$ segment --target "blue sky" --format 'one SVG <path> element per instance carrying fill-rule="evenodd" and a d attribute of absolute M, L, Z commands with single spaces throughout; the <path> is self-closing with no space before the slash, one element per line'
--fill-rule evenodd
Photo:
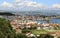
<path fill-rule="evenodd" d="M 60 0 L 33 0 L 33 1 L 44 4 L 45 5 L 50 6 L 54 4 L 60 4 Z"/>
<path fill-rule="evenodd" d="M 60 4 L 60 0 L 31 0 L 37 2 L 42 3 L 48 6 L 49 4 L 49 6 L 53 4 L 57 4 L 55 3 Z M 14 1 L 12 0 L 0 0 L 0 4 L 1 3 L 5 1 L 10 2 L 10 3 Z"/>
<path fill-rule="evenodd" d="M 45 9 L 45 8 L 54 8 L 55 9 L 55 8 L 59 8 L 60 9 L 60 0 L 0 0 L 0 3 L 1 5 L 0 5 L 0 8 L 1 8 L 0 11 L 1 9 L 4 9 L 6 8 L 10 10 L 10 7 L 11 9 L 17 9 L 18 8 L 18 9 L 28 9 L 31 10 L 32 9 L 34 10 L 34 9 L 38 9 L 38 8 Z M 17 3 L 18 2 L 18 3 Z M 16 4 L 15 3 L 16 3 Z M 2 7 L 2 8 L 1 7 Z M 26 8 L 25 8 L 26 7 Z"/>
<path fill-rule="evenodd" d="M 0 4 L 1 3 L 5 1 L 10 2 L 10 3 L 14 0 L 0 0 Z"/>

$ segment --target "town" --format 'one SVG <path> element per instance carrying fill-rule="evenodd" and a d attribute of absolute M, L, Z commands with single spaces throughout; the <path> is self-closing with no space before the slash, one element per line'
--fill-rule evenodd
<path fill-rule="evenodd" d="M 55 38 L 60 37 L 60 24 L 54 23 L 48 23 L 50 22 L 43 23 L 35 21 L 37 20 L 44 20 L 49 21 L 50 17 L 44 17 L 46 18 L 41 17 L 37 16 L 39 17 L 33 16 L 29 16 L 25 15 L 27 16 L 15 15 L 11 16 L 7 16 L 3 15 L 5 16 L 0 16 L 0 18 L 4 18 L 8 20 L 9 20 L 10 23 L 13 29 L 14 30 L 15 30 L 18 35 L 19 33 L 22 34 L 22 33 L 26 35 L 27 37 L 28 38 L 30 37 L 35 38 L 40 38 L 41 37 L 40 34 L 48 34 L 54 37 Z M 47 20 L 45 19 L 48 18 Z M 53 18 L 55 18 L 54 16 Z M 51 16 L 51 18 L 52 18 L 52 17 Z"/>
<path fill-rule="evenodd" d="M 0 0 L 0 38 L 60 38 L 60 0 Z"/>

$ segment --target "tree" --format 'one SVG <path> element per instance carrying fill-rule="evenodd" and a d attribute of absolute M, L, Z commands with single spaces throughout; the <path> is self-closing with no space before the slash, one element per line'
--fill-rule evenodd
<path fill-rule="evenodd" d="M 12 28 L 8 20 L 1 18 L 0 19 L 0 38 L 15 38 L 16 36 L 16 34 Z"/>

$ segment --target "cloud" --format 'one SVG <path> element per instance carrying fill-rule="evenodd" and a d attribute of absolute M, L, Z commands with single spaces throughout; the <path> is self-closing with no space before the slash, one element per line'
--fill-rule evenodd
<path fill-rule="evenodd" d="M 60 4 L 54 4 L 53 3 L 52 8 L 60 8 Z"/>
<path fill-rule="evenodd" d="M 31 7 L 41 8 L 45 8 L 46 6 L 40 3 L 34 2 L 31 0 L 14 0 L 14 4 L 17 6 L 22 7 L 20 6 L 25 7 L 23 6 L 28 7 L 26 6 Z"/>
<path fill-rule="evenodd" d="M 0 9 L 10 9 L 14 10 L 12 9 L 17 10 L 34 10 L 47 9 L 55 9 L 58 8 L 56 9 L 60 8 L 60 4 L 53 4 L 52 6 L 48 6 L 50 7 L 43 5 L 45 4 L 40 3 L 30 0 L 13 0 L 13 3 L 8 3 L 10 2 L 5 1 L 0 4 Z"/>
<path fill-rule="evenodd" d="M 5 1 L 0 5 L 3 7 L 13 7 L 13 5 L 12 4 Z"/>
<path fill-rule="evenodd" d="M 35 2 L 30 1 L 30 2 L 23 3 L 27 6 L 28 6 L 40 8 L 44 8 L 45 6 L 43 4 Z"/>
<path fill-rule="evenodd" d="M 15 0 L 13 1 L 16 5 L 18 3 L 22 3 L 23 1 L 23 3 L 28 1 L 32 1 L 30 0 Z"/>
<path fill-rule="evenodd" d="M 14 0 L 15 3 L 17 3 L 21 1 L 22 0 Z"/>
<path fill-rule="evenodd" d="M 44 4 L 32 1 L 33 0 L 13 0 L 13 3 L 8 3 L 10 2 L 4 1 L 5 2 L 1 3 L 0 8 L 1 6 L 3 10 L 3 8 L 6 9 L 11 9 L 14 10 L 12 9 L 17 10 L 36 10 L 40 9 L 38 10 L 46 8 L 46 6 Z"/>

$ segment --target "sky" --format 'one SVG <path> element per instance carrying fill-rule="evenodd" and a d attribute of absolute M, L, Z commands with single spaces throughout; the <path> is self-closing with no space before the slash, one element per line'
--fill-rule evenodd
<path fill-rule="evenodd" d="M 5 10 L 9 11 L 10 10 L 15 11 L 20 10 L 18 11 L 23 11 L 34 10 L 47 9 L 60 9 L 60 0 L 0 0 L 0 10 Z"/>

